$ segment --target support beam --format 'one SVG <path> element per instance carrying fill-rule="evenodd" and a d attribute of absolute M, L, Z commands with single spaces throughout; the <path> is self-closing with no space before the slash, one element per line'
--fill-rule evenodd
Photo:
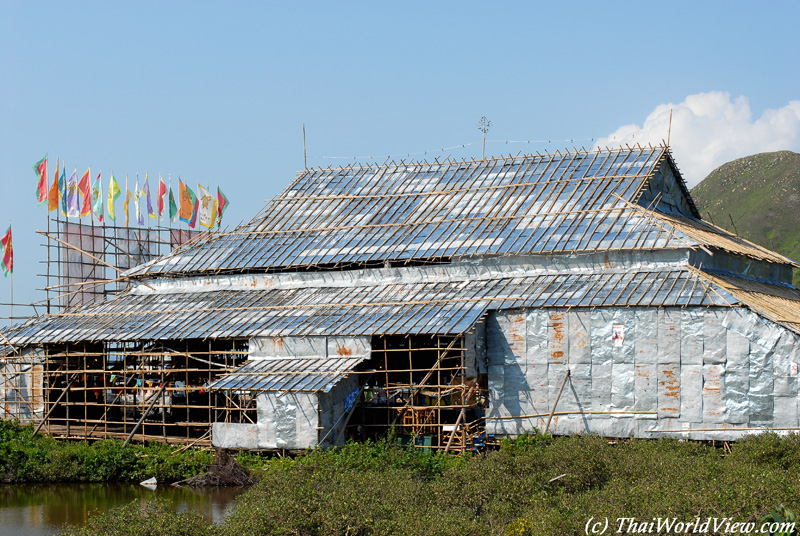
<path fill-rule="evenodd" d="M 152 401 L 147 408 L 143 413 L 141 417 L 128 436 L 123 444 L 123 448 L 127 446 L 127 445 L 138 430 L 149 413 L 161 396 L 167 385 L 167 381 L 164 381 L 161 387 L 156 395 L 154 396 Z"/>
<path fill-rule="evenodd" d="M 547 434 L 549 427 L 551 421 L 557 405 L 560 399 L 564 387 L 567 380 L 570 376 L 570 370 L 568 369 L 562 381 L 558 392 L 550 413 L 543 433 Z"/>
<path fill-rule="evenodd" d="M 67 393 L 76 381 L 77 375 L 73 375 L 73 377 L 69 380 L 67 385 L 62 391 L 55 403 L 51 407 L 50 409 L 39 424 L 34 431 L 33 436 L 35 436 L 39 431 L 44 424 Z"/>

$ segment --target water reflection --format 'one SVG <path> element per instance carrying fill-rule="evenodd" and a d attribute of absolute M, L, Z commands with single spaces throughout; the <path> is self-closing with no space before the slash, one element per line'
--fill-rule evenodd
<path fill-rule="evenodd" d="M 124 505 L 135 499 L 164 498 L 174 504 L 177 511 L 191 510 L 199 513 L 214 523 L 221 523 L 235 498 L 247 488 L 178 488 L 170 486 L 158 486 L 154 492 L 138 485 L 118 484 L 42 484 L 16 485 L 0 485 L 0 533 L 18 536 L 41 536 L 55 534 L 66 524 L 83 524 L 91 513 L 106 511 L 115 507 Z"/>

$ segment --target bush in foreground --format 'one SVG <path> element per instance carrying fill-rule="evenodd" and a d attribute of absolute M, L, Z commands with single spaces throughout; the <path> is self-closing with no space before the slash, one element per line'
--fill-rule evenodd
<path fill-rule="evenodd" d="M 241 456 L 248 466 L 260 465 L 262 480 L 239 498 L 235 509 L 222 526 L 210 527 L 184 518 L 181 522 L 194 523 L 192 534 L 235 535 L 428 535 L 513 534 L 519 536 L 545 534 L 583 534 L 588 518 L 608 517 L 611 523 L 622 516 L 645 520 L 669 516 L 688 523 L 699 517 L 727 517 L 736 522 L 756 522 L 779 504 L 796 511 L 800 489 L 798 448 L 800 436 L 780 437 L 766 433 L 733 445 L 731 454 L 707 445 L 671 440 L 632 440 L 613 445 L 598 437 L 526 437 L 506 442 L 499 451 L 459 458 L 401 447 L 389 441 L 367 444 L 349 444 L 341 448 L 314 451 L 294 459 Z M 164 536 L 183 534 L 174 513 L 154 507 L 142 523 L 141 531 L 158 529 Z M 129 533 L 120 528 L 129 511 L 107 513 L 79 534 L 148 535 L 152 532 Z"/>
<path fill-rule="evenodd" d="M 0 420 L 0 483 L 63 482 L 123 482 L 138 481 L 154 476 L 161 481 L 177 481 L 206 471 L 214 459 L 211 452 L 194 449 L 181 450 L 173 446 L 154 442 L 146 445 L 129 445 L 123 448 L 123 442 L 116 440 L 105 440 L 92 443 L 59 441 L 45 435 L 34 435 L 32 425 L 22 426 L 14 421 Z"/>

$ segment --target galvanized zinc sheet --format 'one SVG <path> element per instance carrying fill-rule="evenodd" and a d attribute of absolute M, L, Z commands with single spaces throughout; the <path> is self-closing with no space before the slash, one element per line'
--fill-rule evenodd
<path fill-rule="evenodd" d="M 400 261 L 472 255 L 669 247 L 678 243 L 685 248 L 686 238 L 640 214 L 634 204 L 640 191 L 666 157 L 666 148 L 641 148 L 522 156 L 467 162 L 426 163 L 304 171 L 253 220 L 229 233 L 216 233 L 203 242 L 184 246 L 163 259 L 133 270 L 130 274 L 190 272 L 325 265 L 374 261 Z"/>
<path fill-rule="evenodd" d="M 367 357 L 366 356 L 351 358 L 263 358 L 250 361 L 232 373 L 226 375 L 210 384 L 209 388 L 215 390 L 297 391 L 328 392 L 345 376 Z"/>
<path fill-rule="evenodd" d="M 468 331 L 486 311 L 524 307 L 558 307 L 731 305 L 735 302 L 727 292 L 712 288 L 697 271 L 676 269 L 671 271 L 551 274 L 479 280 L 455 280 L 404 282 L 347 287 L 339 286 L 163 293 L 126 293 L 106 302 L 63 313 L 33 319 L 8 331 L 7 336 L 12 343 L 27 344 L 52 342 L 227 338 L 298 335 L 458 334 Z"/>

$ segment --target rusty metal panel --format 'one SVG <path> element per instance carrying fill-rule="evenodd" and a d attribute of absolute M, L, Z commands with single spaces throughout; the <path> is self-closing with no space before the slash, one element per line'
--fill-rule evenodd
<path fill-rule="evenodd" d="M 503 345 L 504 364 L 511 365 L 526 362 L 526 317 L 525 313 L 516 311 L 498 311 L 496 315 L 497 325 L 502 335 L 497 342 Z"/>
<path fill-rule="evenodd" d="M 638 412 L 656 412 L 658 407 L 657 402 L 657 368 L 655 364 L 647 363 L 640 364 L 636 363 L 634 373 L 634 410 Z"/>
<path fill-rule="evenodd" d="M 590 315 L 588 313 L 579 311 L 571 311 L 567 313 L 568 321 L 568 345 L 569 361 L 570 365 L 575 364 L 591 364 L 591 351 L 590 336 L 589 332 L 591 323 Z"/>
<path fill-rule="evenodd" d="M 680 421 L 685 422 L 699 423 L 703 421 L 704 398 L 703 371 L 703 366 L 699 364 L 694 365 L 681 365 L 680 388 L 680 396 L 681 406 Z"/>
<path fill-rule="evenodd" d="M 657 364 L 658 382 L 658 418 L 680 417 L 681 398 L 680 387 L 680 364 Z"/>
<path fill-rule="evenodd" d="M 548 316 L 548 362 L 553 365 L 566 365 L 568 362 L 568 340 L 567 336 L 569 332 L 568 325 L 568 317 L 565 312 L 551 311 Z"/>
<path fill-rule="evenodd" d="M 693 309 L 681 311 L 680 338 L 681 336 L 680 353 L 680 363 L 683 365 L 703 365 L 704 334 L 703 328 L 704 316 L 704 311 Z"/>
<path fill-rule="evenodd" d="M 673 309 L 659 309 L 658 314 L 658 364 L 680 364 L 680 343 L 681 311 Z"/>
<path fill-rule="evenodd" d="M 722 423 L 727 421 L 727 407 L 724 401 L 723 396 L 725 385 L 725 369 L 723 365 L 707 364 L 703 366 L 703 420 L 708 423 Z"/>
<path fill-rule="evenodd" d="M 526 320 L 526 339 L 527 363 L 548 363 L 548 324 L 549 316 L 546 310 L 531 309 L 527 311 Z"/>
<path fill-rule="evenodd" d="M 703 325 L 705 345 L 703 353 L 703 364 L 725 364 L 726 360 L 727 346 L 727 329 L 723 326 L 724 312 L 713 310 L 708 310 L 704 317 Z"/>

